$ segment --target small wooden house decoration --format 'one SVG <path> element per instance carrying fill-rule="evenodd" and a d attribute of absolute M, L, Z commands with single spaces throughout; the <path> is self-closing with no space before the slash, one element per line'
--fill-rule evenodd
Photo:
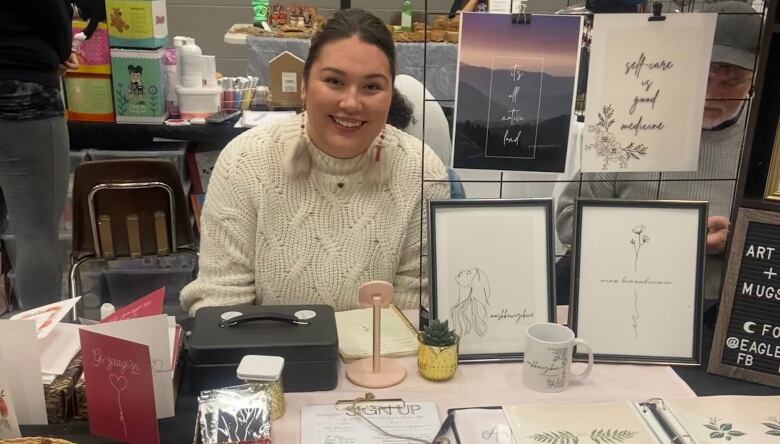
<path fill-rule="evenodd" d="M 271 97 L 270 104 L 272 108 L 297 108 L 301 107 L 301 100 L 302 74 L 305 61 L 286 50 L 269 61 L 268 65 L 269 73 Z"/>

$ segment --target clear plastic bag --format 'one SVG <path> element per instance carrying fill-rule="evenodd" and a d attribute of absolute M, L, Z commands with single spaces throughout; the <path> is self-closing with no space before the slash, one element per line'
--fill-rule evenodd
<path fill-rule="evenodd" d="M 200 437 L 203 444 L 233 443 L 260 444 L 271 444 L 271 420 L 269 399 L 264 387 L 254 384 L 247 384 L 226 388 L 204 391 L 199 396 Z"/>

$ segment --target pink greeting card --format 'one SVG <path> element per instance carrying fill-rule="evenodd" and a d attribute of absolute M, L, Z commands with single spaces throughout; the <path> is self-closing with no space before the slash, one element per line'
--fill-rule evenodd
<path fill-rule="evenodd" d="M 121 308 L 101 321 L 101 323 L 105 323 L 138 318 L 157 315 L 162 313 L 165 291 L 165 287 L 163 287 Z"/>
<path fill-rule="evenodd" d="M 81 329 L 80 334 L 89 418 L 90 432 L 96 435 L 124 442 L 150 444 L 159 444 L 159 439 L 149 346 Z"/>

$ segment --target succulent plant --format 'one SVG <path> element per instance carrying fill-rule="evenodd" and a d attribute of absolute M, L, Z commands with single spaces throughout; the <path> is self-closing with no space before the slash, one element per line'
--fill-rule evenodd
<path fill-rule="evenodd" d="M 435 346 L 444 347 L 453 345 L 457 343 L 458 337 L 454 330 L 449 330 L 448 321 L 431 320 L 426 328 L 422 332 L 420 337 L 423 344 L 431 346 Z"/>

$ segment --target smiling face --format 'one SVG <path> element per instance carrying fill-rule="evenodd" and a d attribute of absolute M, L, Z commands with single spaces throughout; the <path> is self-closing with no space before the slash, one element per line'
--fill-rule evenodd
<path fill-rule="evenodd" d="M 308 119 L 307 132 L 314 144 L 325 153 L 338 158 L 352 158 L 366 151 L 385 125 L 392 97 L 392 79 L 389 60 L 382 50 L 376 46 L 359 40 L 357 35 L 325 44 L 312 64 L 308 78 L 304 80 L 302 99 L 307 111 Z"/>
<path fill-rule="evenodd" d="M 702 128 L 710 129 L 737 117 L 744 103 L 743 99 L 747 98 L 750 90 L 752 77 L 751 71 L 737 66 L 724 63 L 711 63 L 707 86 L 703 123 Z"/>

